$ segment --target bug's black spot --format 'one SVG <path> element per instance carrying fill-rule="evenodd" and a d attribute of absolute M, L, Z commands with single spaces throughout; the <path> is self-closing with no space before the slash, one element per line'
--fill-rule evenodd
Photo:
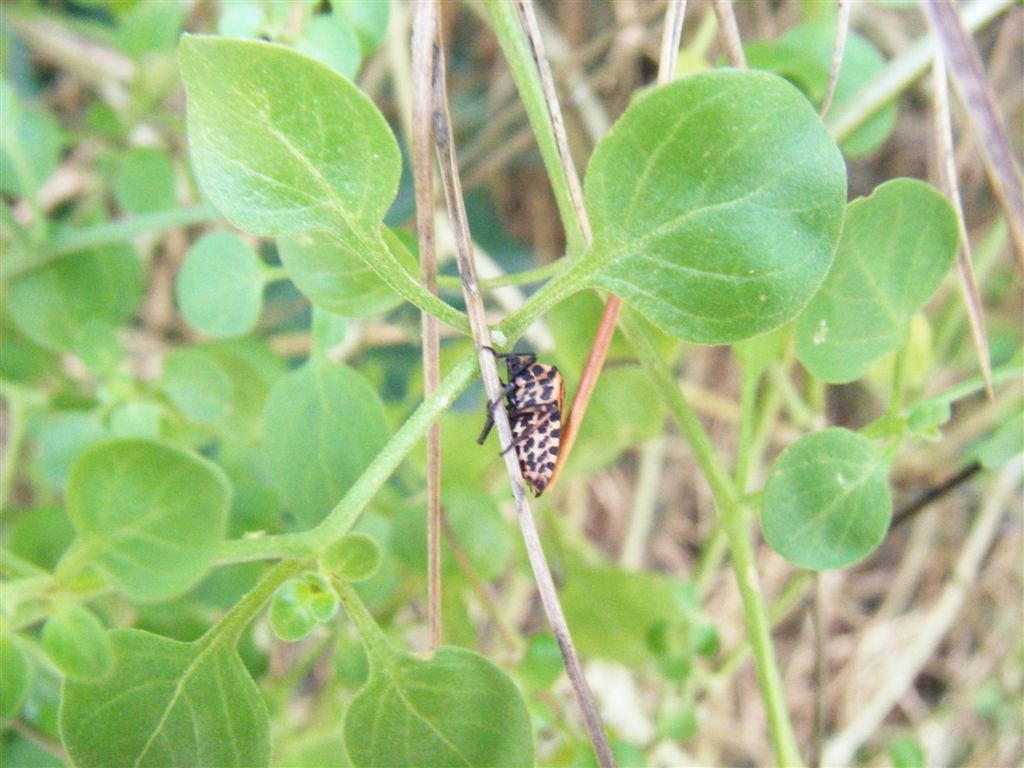
<path fill-rule="evenodd" d="M 555 438 L 560 438 L 560 427 L 555 427 L 557 428 L 552 429 L 550 433 L 550 437 Z"/>
<path fill-rule="evenodd" d="M 557 456 L 558 452 L 558 448 L 557 446 L 553 446 L 548 449 L 548 453 L 553 456 Z"/>

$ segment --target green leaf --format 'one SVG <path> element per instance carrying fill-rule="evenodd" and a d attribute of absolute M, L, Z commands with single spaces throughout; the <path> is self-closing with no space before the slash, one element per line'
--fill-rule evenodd
<path fill-rule="evenodd" d="M 20 511 L 17 518 L 5 533 L 5 546 L 16 555 L 49 571 L 54 569 L 60 557 L 74 538 L 74 530 L 62 506 L 48 505 Z"/>
<path fill-rule="evenodd" d="M 1024 452 L 1024 414 L 1017 413 L 1006 420 L 993 435 L 989 436 L 981 445 L 977 451 L 977 459 L 986 469 L 994 469 L 1002 466 L 1014 457 Z"/>
<path fill-rule="evenodd" d="M 301 640 L 314 630 L 318 624 L 328 621 L 336 615 L 339 605 L 338 597 L 327 580 L 317 573 L 310 572 L 281 584 L 275 592 L 270 605 L 268 617 L 271 628 L 278 638 L 290 642 Z"/>
<path fill-rule="evenodd" d="M 826 91 L 835 41 L 836 23 L 834 19 L 804 23 L 794 27 L 776 41 L 755 43 L 745 46 L 749 67 L 772 71 L 797 83 L 816 107 L 820 107 Z M 833 100 L 832 109 L 838 109 L 886 66 L 885 58 L 871 42 L 854 31 L 850 31 L 847 37 L 842 65 Z M 867 121 L 842 143 L 842 150 L 848 157 L 857 157 L 873 150 L 883 143 L 891 133 L 895 124 L 897 107 L 896 102 L 892 101 L 883 106 Z"/>
<path fill-rule="evenodd" d="M 67 484 L 72 465 L 80 453 L 88 447 L 107 437 L 107 433 L 99 416 L 91 412 L 81 411 L 58 411 L 46 415 L 41 422 L 37 436 L 38 450 L 37 460 L 44 477 L 58 490 L 63 490 Z"/>
<path fill-rule="evenodd" d="M 887 749 L 893 768 L 925 768 L 928 764 L 928 760 L 920 743 L 913 736 L 905 735 L 897 738 L 890 742 Z"/>
<path fill-rule="evenodd" d="M 183 314 L 191 326 L 212 336 L 227 337 L 243 335 L 251 330 L 258 320 L 262 307 L 262 295 L 264 283 L 262 265 L 258 257 L 248 245 L 237 236 L 227 232 L 212 232 L 204 236 L 191 246 L 176 280 L 176 297 Z"/>
<path fill-rule="evenodd" d="M 32 681 L 33 671 L 28 658 L 15 639 L 7 631 L 0 633 L 0 724 L 6 724 L 18 716 L 25 701 Z"/>
<path fill-rule="evenodd" d="M 50 616 L 43 627 L 42 644 L 51 659 L 66 677 L 78 679 L 93 679 L 105 676 L 112 671 L 114 664 L 113 648 L 102 624 L 92 611 L 82 606 L 72 604 L 63 606 Z"/>
<path fill-rule="evenodd" d="M 772 466 L 764 491 L 761 521 L 766 542 L 777 552 L 795 565 L 816 570 L 843 568 L 866 557 L 880 544 L 888 529 L 892 512 L 891 494 L 887 480 L 888 465 L 869 440 L 847 429 L 831 428 L 805 436 L 787 448 Z"/>
<path fill-rule="evenodd" d="M 396 193 L 401 163 L 397 145 L 384 119 L 370 100 L 353 84 L 325 66 L 289 48 L 261 42 L 211 37 L 185 36 L 180 45 L 181 69 L 188 97 L 188 134 L 197 174 L 207 195 L 232 223 L 255 234 L 273 236 L 312 230 L 333 231 L 341 221 L 380 223 Z"/>
<path fill-rule="evenodd" d="M 133 214 L 144 214 L 174 208 L 176 204 L 174 174 L 167 154 L 154 148 L 138 147 L 130 150 L 123 158 L 115 183 L 115 196 L 119 205 L 127 212 Z"/>
<path fill-rule="evenodd" d="M 40 187 L 57 168 L 64 139 L 63 134 L 57 122 L 47 115 L 31 106 L 22 103 L 13 89 L 4 78 L 0 83 L 0 164 L 0 190 L 9 195 L 34 198 Z"/>
<path fill-rule="evenodd" d="M 462 331 L 469 327 L 464 315 L 429 292 L 396 261 L 381 229 L 381 222 L 396 193 L 402 164 L 397 144 L 382 115 L 362 92 L 338 73 L 290 48 L 254 41 L 188 36 L 181 41 L 181 67 L 188 97 L 188 133 L 197 175 L 207 195 L 232 223 L 256 234 L 277 236 L 315 231 L 326 233 L 345 250 L 359 258 L 406 299 Z"/>
<path fill-rule="evenodd" d="M 218 363 L 200 349 L 192 348 L 177 348 L 168 353 L 164 359 L 162 387 L 173 404 L 190 420 L 200 423 L 215 423 L 227 415 L 231 400 L 231 380 Z"/>
<path fill-rule="evenodd" d="M 274 485 L 282 501 L 304 525 L 310 526 L 318 523 L 342 497 L 385 445 L 389 431 L 382 403 L 374 389 L 361 374 L 346 366 L 314 361 L 296 371 L 291 372 L 276 383 L 267 401 L 265 409 L 265 453 Z"/>
<path fill-rule="evenodd" d="M 62 738 L 75 765 L 81 768 L 131 765 L 156 767 L 179 765 L 251 768 L 269 765 L 270 748 L 268 715 L 262 697 L 231 644 L 210 642 L 182 643 L 137 630 L 121 629 L 109 632 L 116 659 L 115 673 L 98 682 L 65 682 L 60 721 Z"/>
<path fill-rule="evenodd" d="M 398 305 L 402 299 L 367 264 L 355 251 L 337 240 L 322 234 L 311 233 L 280 238 L 278 243 L 281 261 L 293 281 L 314 305 L 340 316 L 363 316 L 381 314 Z M 409 270 L 415 269 L 408 252 L 387 229 L 382 231 L 393 256 Z"/>
<path fill-rule="evenodd" d="M 371 577 L 380 565 L 382 558 L 382 551 L 373 538 L 363 533 L 349 533 L 332 544 L 322 553 L 321 560 L 323 567 L 345 581 L 362 581 Z"/>
<path fill-rule="evenodd" d="M 765 73 L 720 70 L 690 77 L 657 89 L 635 100 L 596 148 L 587 171 L 585 190 L 587 207 L 594 225 L 594 248 L 578 268 L 585 281 L 615 293 L 662 329 L 684 340 L 709 344 L 731 343 L 775 328 L 794 318 L 810 299 L 829 269 L 841 227 L 847 180 L 842 156 L 806 99 L 789 82 Z"/>
<path fill-rule="evenodd" d="M 581 654 L 586 657 L 599 657 L 629 665 L 636 665 L 654 660 L 652 649 L 646 640 L 649 631 L 656 627 L 665 627 L 673 618 L 678 616 L 672 582 L 666 578 L 653 573 L 628 571 L 610 567 L 571 564 L 567 569 L 565 586 L 562 590 L 563 608 Z"/>
<path fill-rule="evenodd" d="M 387 32 L 389 17 L 390 3 L 373 0 L 336 0 L 332 4 L 335 15 L 345 16 L 357 33 L 364 58 L 376 50 L 383 41 Z"/>
<path fill-rule="evenodd" d="M 117 369 L 125 358 L 125 353 L 118 337 L 116 328 L 104 320 L 93 319 L 82 325 L 74 344 L 74 352 L 93 375 L 98 378 L 111 379 L 116 377 Z"/>
<path fill-rule="evenodd" d="M 545 631 L 533 635 L 528 642 L 519 664 L 518 670 L 519 674 L 531 687 L 541 690 L 549 689 L 561 675 L 564 669 L 564 662 L 557 641 L 551 632 Z"/>
<path fill-rule="evenodd" d="M 956 218 L 946 199 L 927 184 L 913 179 L 898 179 L 879 186 L 870 197 L 858 199 L 848 204 L 846 219 L 835 263 L 823 285 L 796 323 L 796 348 L 799 359 L 810 372 L 828 382 L 849 382 L 861 376 L 871 364 L 902 344 L 912 315 L 924 306 L 950 268 L 959 239 Z"/>
<path fill-rule="evenodd" d="M 310 19 L 295 45 L 298 50 L 321 62 L 340 74 L 350 79 L 354 78 L 359 68 L 362 58 L 359 39 L 346 18 L 331 14 L 321 14 Z"/>
<path fill-rule="evenodd" d="M 124 52 L 135 58 L 140 59 L 148 54 L 172 50 L 181 32 L 184 22 L 185 8 L 178 3 L 146 2 L 138 2 L 124 17 L 115 36 L 115 42 Z"/>
<path fill-rule="evenodd" d="M 143 440 L 114 440 L 91 448 L 78 459 L 72 469 L 66 495 L 68 514 L 79 535 L 69 554 L 85 560 L 99 570 L 112 585 L 139 602 L 165 600 L 191 589 L 205 574 L 225 533 L 232 489 L 220 469 L 208 461 L 178 448 Z"/>
<path fill-rule="evenodd" d="M 131 317 L 140 301 L 144 286 L 143 269 L 132 248 L 126 245 L 114 245 L 105 248 L 80 252 L 53 262 L 15 280 L 8 288 L 6 299 L 7 309 L 22 332 L 41 346 L 58 351 L 71 350 L 83 326 L 93 318 L 118 326 Z"/>
<path fill-rule="evenodd" d="M 533 743 L 529 715 L 521 695 L 507 675 L 485 657 L 465 649 L 445 647 L 426 660 L 388 650 L 387 661 L 371 656 L 370 678 L 350 704 L 344 720 L 345 745 L 353 766 L 375 768 L 382 766 L 438 766 L 445 765 L 501 767 L 533 765 Z"/>

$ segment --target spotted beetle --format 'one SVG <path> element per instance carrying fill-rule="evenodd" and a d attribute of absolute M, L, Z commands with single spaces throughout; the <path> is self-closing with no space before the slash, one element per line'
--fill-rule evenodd
<path fill-rule="evenodd" d="M 482 446 L 494 425 L 493 410 L 504 400 L 514 440 L 507 450 L 514 449 L 525 481 L 536 497 L 541 495 L 553 476 L 559 452 L 565 389 L 561 374 L 555 366 L 536 362 L 536 355 L 527 353 L 498 353 L 491 349 L 496 358 L 503 359 L 507 366 L 508 384 L 503 383 L 502 397 L 488 405 L 486 422 L 477 441 Z"/>

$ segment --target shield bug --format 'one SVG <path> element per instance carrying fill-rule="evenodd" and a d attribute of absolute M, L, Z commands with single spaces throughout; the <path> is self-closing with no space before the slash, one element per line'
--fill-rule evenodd
<path fill-rule="evenodd" d="M 508 384 L 503 383 L 503 397 L 489 404 L 486 422 L 477 443 L 482 445 L 493 427 L 493 410 L 504 402 L 510 423 L 513 441 L 507 450 L 514 449 L 525 481 L 536 497 L 541 494 L 552 478 L 559 453 L 565 390 L 562 376 L 555 366 L 537 362 L 536 355 L 525 353 L 498 353 L 491 350 L 495 357 L 506 361 Z"/>

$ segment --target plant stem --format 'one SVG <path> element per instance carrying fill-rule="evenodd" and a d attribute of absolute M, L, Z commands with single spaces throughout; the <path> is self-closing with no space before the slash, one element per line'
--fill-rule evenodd
<path fill-rule="evenodd" d="M 9 280 L 39 268 L 51 262 L 82 251 L 123 242 L 143 234 L 170 230 L 222 220 L 220 214 L 209 206 L 199 205 L 140 215 L 119 221 L 109 221 L 83 228 L 64 231 L 37 251 L 19 258 L 14 254 L 0 266 L 0 279 Z"/>
<path fill-rule="evenodd" d="M 675 378 L 661 360 L 654 345 L 642 325 L 630 311 L 621 317 L 621 326 L 643 365 L 648 371 L 657 389 L 672 411 L 712 491 L 724 531 L 729 543 L 732 563 L 743 604 L 748 636 L 754 653 L 756 672 L 767 712 L 777 764 L 796 767 L 802 763 L 792 725 L 785 705 L 784 692 L 771 640 L 771 628 L 760 586 L 750 531 L 750 511 L 742 504 L 739 492 L 719 458 L 704 427 L 676 383 Z"/>
<path fill-rule="evenodd" d="M 426 432 L 428 427 L 458 396 L 472 380 L 476 371 L 473 356 L 467 356 L 442 380 L 437 391 L 417 408 L 323 521 L 313 529 L 299 533 L 283 534 L 250 539 L 235 539 L 223 542 L 218 555 L 218 564 L 271 558 L 312 556 L 349 531 L 365 507 Z"/>
<path fill-rule="evenodd" d="M 577 206 L 574 202 L 574 193 L 580 193 L 564 170 L 563 157 L 568 148 L 559 145 L 557 133 L 548 127 L 554 117 L 549 110 L 543 91 L 539 68 L 546 65 L 546 57 L 539 60 L 532 51 L 528 37 L 523 32 L 521 17 L 514 3 L 506 0 L 488 0 L 485 6 L 534 132 L 565 230 L 568 254 L 574 255 L 582 253 L 589 245 L 586 226 L 577 213 Z"/>
<path fill-rule="evenodd" d="M 243 630 L 261 610 L 279 585 L 303 568 L 307 564 L 302 560 L 284 560 L 267 571 L 256 585 L 226 614 L 197 641 L 201 645 L 211 647 L 226 643 L 236 645 Z"/>

